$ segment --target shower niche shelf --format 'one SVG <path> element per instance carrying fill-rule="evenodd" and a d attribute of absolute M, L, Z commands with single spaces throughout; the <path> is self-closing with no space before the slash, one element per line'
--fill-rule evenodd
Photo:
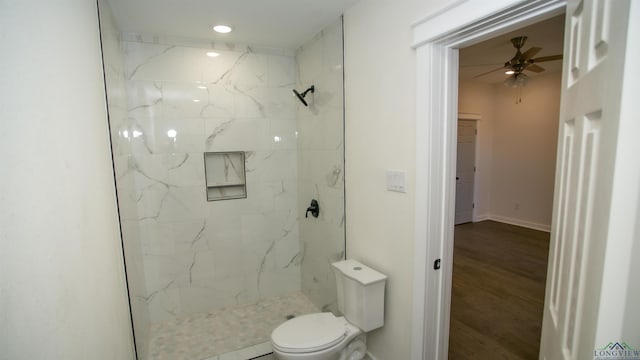
<path fill-rule="evenodd" d="M 205 152 L 204 155 L 207 201 L 212 201 L 247 198 L 246 187 L 245 153 L 241 151 L 236 152 Z"/>

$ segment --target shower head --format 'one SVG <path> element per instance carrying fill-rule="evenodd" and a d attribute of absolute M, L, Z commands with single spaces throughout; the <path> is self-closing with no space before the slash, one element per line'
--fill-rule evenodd
<path fill-rule="evenodd" d="M 304 99 L 309 92 L 314 93 L 315 89 L 314 90 L 314 85 L 311 85 L 310 87 L 303 92 L 301 93 L 294 89 L 293 90 L 294 93 L 301 102 L 306 106 L 308 106 L 307 102 Z"/>
<path fill-rule="evenodd" d="M 306 106 L 308 106 L 307 102 L 304 99 L 304 95 L 302 95 L 295 89 L 293 89 L 294 94 L 295 94 L 300 101 Z"/>

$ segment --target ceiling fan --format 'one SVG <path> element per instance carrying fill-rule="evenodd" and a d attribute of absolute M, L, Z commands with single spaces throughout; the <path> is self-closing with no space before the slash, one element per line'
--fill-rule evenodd
<path fill-rule="evenodd" d="M 528 77 L 524 72 L 525 70 L 537 73 L 544 71 L 545 69 L 536 63 L 558 60 L 563 58 L 562 54 L 532 58 L 542 49 L 539 47 L 532 47 L 521 53 L 521 49 L 524 45 L 527 39 L 526 35 L 510 39 L 510 41 L 516 49 L 515 55 L 509 60 L 505 62 L 504 66 L 475 76 L 474 79 L 500 70 L 507 69 L 506 74 L 511 74 L 511 76 L 505 80 L 505 85 L 516 87 L 521 87 L 525 85 Z"/>

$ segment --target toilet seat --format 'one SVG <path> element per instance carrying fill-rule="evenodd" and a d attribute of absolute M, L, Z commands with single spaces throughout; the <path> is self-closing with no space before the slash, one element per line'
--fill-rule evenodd
<path fill-rule="evenodd" d="M 293 319 L 284 323 L 275 329 L 272 334 L 272 343 L 274 347 L 281 351 L 289 353 L 303 353 L 314 352 L 329 348 L 341 342 L 347 336 L 347 321 L 342 317 L 336 317 L 329 312 L 304 315 Z"/>

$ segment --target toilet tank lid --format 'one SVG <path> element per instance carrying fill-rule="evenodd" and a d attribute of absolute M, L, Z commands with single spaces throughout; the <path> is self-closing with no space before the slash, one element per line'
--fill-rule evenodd
<path fill-rule="evenodd" d="M 364 285 L 367 285 L 387 280 L 387 276 L 353 259 L 347 259 L 347 260 L 336 262 L 332 264 L 333 267 L 341 272 L 347 277 Z"/>

